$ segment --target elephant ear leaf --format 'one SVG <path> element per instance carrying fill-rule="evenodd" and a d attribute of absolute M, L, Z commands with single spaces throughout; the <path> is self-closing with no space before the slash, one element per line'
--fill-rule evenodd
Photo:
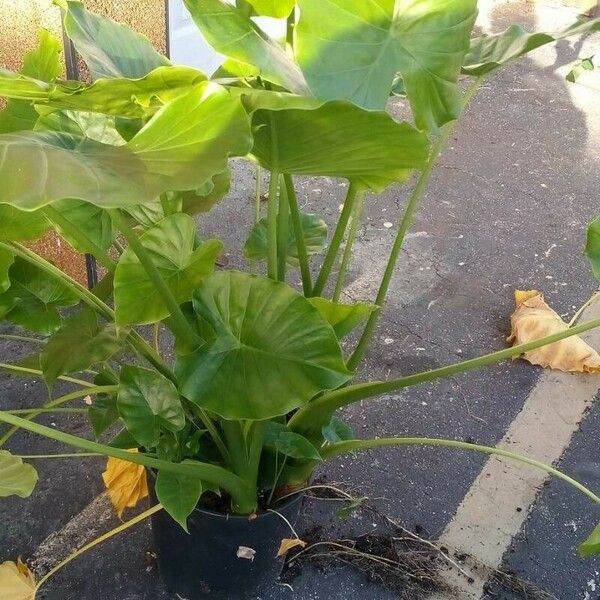
<path fill-rule="evenodd" d="M 316 254 L 322 250 L 325 245 L 327 237 L 327 225 L 321 218 L 313 214 L 300 212 L 300 224 L 303 231 L 307 255 Z M 263 261 L 267 259 L 267 218 L 261 218 L 252 230 L 245 244 L 244 249 L 245 256 L 252 260 Z M 286 250 L 286 262 L 293 267 L 299 267 L 297 242 L 293 225 L 290 221 L 288 225 L 288 246 Z"/>
<path fill-rule="evenodd" d="M 303 94 L 309 92 L 300 68 L 288 55 L 282 45 L 268 36 L 249 18 L 238 9 L 222 0 L 183 0 L 186 6 L 203 35 L 215 50 L 237 61 L 257 67 L 264 79 L 281 86 L 295 93 Z"/>
<path fill-rule="evenodd" d="M 38 47 L 27 53 L 24 57 L 21 73 L 25 76 L 43 82 L 51 82 L 62 73 L 62 65 L 60 59 L 61 45 L 58 39 L 52 35 L 48 30 L 40 30 Z M 31 130 L 37 122 L 39 115 L 31 103 L 23 100 L 10 100 L 7 105 L 0 113 L 0 133 L 9 133 L 14 131 Z"/>
<path fill-rule="evenodd" d="M 600 523 L 589 536 L 586 541 L 581 544 L 579 548 L 579 553 L 583 558 L 595 555 L 600 554 Z"/>
<path fill-rule="evenodd" d="M 14 456 L 9 452 L 5 450 L 0 450 L 0 497 L 6 497 L 14 495 L 24 498 L 30 496 L 34 489 L 38 479 L 37 473 L 34 467 L 24 462 L 21 458 Z"/>
<path fill-rule="evenodd" d="M 470 50 L 466 56 L 462 70 L 466 74 L 476 76 L 482 76 L 501 67 L 508 62 L 542 46 L 568 37 L 594 31 L 600 31 L 600 18 L 583 21 L 577 21 L 563 31 L 552 33 L 537 32 L 528 34 L 521 26 L 513 25 L 501 33 L 493 35 L 484 35 L 472 40 Z"/>
<path fill-rule="evenodd" d="M 155 68 L 172 64 L 167 58 L 155 50 L 147 38 L 108 18 L 97 15 L 85 9 L 83 3 L 73 0 L 55 0 L 55 3 L 65 10 L 64 29 L 88 67 L 93 79 L 104 77 L 113 78 L 117 77 L 142 78 Z"/>
<path fill-rule="evenodd" d="M 350 333 L 364 321 L 369 317 L 372 312 L 379 310 L 378 306 L 365 303 L 346 304 L 336 303 L 324 298 L 318 297 L 311 297 L 308 301 L 318 309 L 322 316 L 333 328 L 338 338 L 342 338 Z"/>
<path fill-rule="evenodd" d="M 312 92 L 318 97 L 329 99 L 347 99 L 365 108 L 381 110 L 385 108 L 395 76 L 400 72 L 418 129 L 433 130 L 458 116 L 462 107 L 457 82 L 465 55 L 469 48 L 471 32 L 477 13 L 476 0 L 349 0 L 299 0 L 300 18 L 296 32 L 296 44 L 298 59 Z"/>
<path fill-rule="evenodd" d="M 96 363 L 107 360 L 117 352 L 121 347 L 114 324 L 99 325 L 96 315 L 93 311 L 85 309 L 66 320 L 62 327 L 49 338 L 41 353 L 40 360 L 44 376 L 49 385 L 53 384 L 60 375 L 82 371 Z"/>

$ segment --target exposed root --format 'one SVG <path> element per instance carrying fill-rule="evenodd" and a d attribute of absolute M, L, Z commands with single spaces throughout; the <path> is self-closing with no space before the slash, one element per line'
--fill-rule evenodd
<path fill-rule="evenodd" d="M 468 580 L 472 581 L 469 574 L 461 565 L 468 563 L 490 574 L 486 588 L 487 597 L 493 598 L 503 590 L 511 590 L 524 600 L 558 600 L 555 596 L 512 574 L 484 565 L 473 556 L 448 549 L 409 530 L 379 511 L 370 499 L 354 495 L 334 484 L 316 484 L 306 488 L 307 496 L 316 500 L 339 502 L 345 506 L 337 513 L 342 519 L 355 511 L 366 512 L 371 520 L 378 521 L 385 533 L 368 534 L 349 539 L 323 540 L 320 527 L 305 533 L 302 537 L 308 544 L 304 549 L 290 552 L 284 577 L 289 582 L 304 562 L 309 561 L 321 567 L 327 567 L 336 562 L 349 565 L 359 570 L 369 579 L 376 582 L 397 595 L 400 600 L 424 600 L 433 592 L 446 592 L 452 597 L 453 588 L 444 580 L 443 570 L 449 567 L 458 571 Z"/>

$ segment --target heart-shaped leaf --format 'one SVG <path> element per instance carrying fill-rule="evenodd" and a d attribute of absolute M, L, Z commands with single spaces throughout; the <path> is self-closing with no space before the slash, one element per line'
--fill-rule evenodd
<path fill-rule="evenodd" d="M 396 74 L 401 73 L 418 129 L 431 130 L 460 115 L 461 103 L 457 82 L 464 57 L 468 50 L 472 29 L 477 12 L 477 0 L 299 0 L 300 18 L 296 31 L 296 44 L 298 60 L 313 93 L 320 98 L 333 99 L 347 99 L 365 108 L 384 109 Z"/>
<path fill-rule="evenodd" d="M 47 82 L 51 82 L 62 73 L 62 66 L 60 58 L 61 45 L 58 39 L 45 29 L 41 29 L 39 33 L 39 43 L 37 48 L 25 54 L 21 72 L 24 76 Z M 13 100 L 8 102 L 6 107 L 0 111 L 0 133 L 7 133 L 15 131 L 32 130 L 39 116 L 35 109 L 29 102 Z"/>
<path fill-rule="evenodd" d="M 147 448 L 154 448 L 158 442 L 161 428 L 171 431 L 181 430 L 185 424 L 185 416 L 177 390 L 173 383 L 155 371 L 135 366 L 125 365 L 121 369 L 119 388 L 117 399 L 117 406 L 119 414 L 129 431 L 139 444 Z"/>
<path fill-rule="evenodd" d="M 194 86 L 206 80 L 206 76 L 196 69 L 184 66 L 158 67 L 140 79 L 119 78 L 115 79 L 102 78 L 89 85 L 75 81 L 59 82 L 49 85 L 41 81 L 0 69 L 0 96 L 28 101 L 28 105 L 32 102 L 43 108 L 100 113 L 119 117 L 138 118 L 150 116 L 166 103 L 192 90 Z M 36 120 L 40 115 L 34 111 Z"/>
<path fill-rule="evenodd" d="M 29 211 L 59 199 L 70 198 L 81 199 L 104 208 L 140 205 L 167 191 L 197 189 L 217 174 L 226 170 L 228 156 L 244 155 L 250 150 L 252 142 L 248 118 L 238 98 L 232 98 L 222 87 L 210 82 L 197 86 L 189 93 L 167 104 L 124 146 L 117 147 L 61 133 L 24 133 L 0 135 L 0 178 L 6 187 L 0 201 Z"/>
<path fill-rule="evenodd" d="M 266 419 L 284 414 L 308 402 L 317 392 L 341 386 L 350 377 L 343 360 L 339 343 L 331 327 L 305 298 L 289 286 L 269 279 L 232 271 L 215 273 L 205 279 L 193 296 L 194 309 L 202 321 L 206 344 L 190 354 L 179 358 L 176 368 L 182 394 L 195 403 L 228 419 Z M 242 373 L 243 377 L 233 375 Z"/>
<path fill-rule="evenodd" d="M 14 495 L 24 498 L 30 496 L 37 483 L 38 477 L 37 473 L 33 466 L 23 462 L 21 458 L 14 456 L 9 452 L 5 450 L 0 450 L 0 497 L 6 497 Z"/>
<path fill-rule="evenodd" d="M 122 348 L 117 335 L 115 325 L 110 323 L 101 327 L 98 323 L 97 316 L 93 311 L 84 309 L 65 321 L 61 328 L 48 339 L 41 353 L 40 361 L 45 380 L 52 385 L 60 375 L 79 372 L 97 363 L 107 360 Z"/>
<path fill-rule="evenodd" d="M 347 178 L 364 187 L 380 191 L 395 182 L 405 180 L 413 169 L 423 168 L 429 156 L 429 143 L 426 135 L 405 122 L 398 123 L 386 112 L 365 110 L 348 102 L 342 101 L 321 102 L 314 99 L 271 92 L 257 92 L 242 90 L 241 94 L 244 103 L 252 114 L 252 122 L 255 133 L 252 153 L 265 168 L 291 174 L 318 175 Z"/>
<path fill-rule="evenodd" d="M 353 431 L 347 424 L 338 417 L 334 415 L 328 425 L 323 426 L 321 431 L 325 441 L 332 443 L 349 440 L 355 438 Z"/>
<path fill-rule="evenodd" d="M 36 268 L 17 256 L 9 271 L 11 287 L 0 296 L 0 317 L 4 318 L 27 329 L 43 335 L 49 335 L 58 329 L 61 324 L 61 317 L 58 311 L 58 307 L 75 305 L 80 299 L 71 290 L 59 281 Z"/>
<path fill-rule="evenodd" d="M 156 481 L 155 488 L 157 498 L 164 508 L 174 520 L 180 524 L 183 529 L 187 532 L 187 519 L 192 512 L 196 507 L 202 493 L 202 483 L 200 479 L 195 478 L 184 475 L 159 470 Z"/>
<path fill-rule="evenodd" d="M 88 67 L 93 78 L 106 77 L 124 77 L 135 78 L 142 77 L 157 67 L 171 64 L 169 60 L 155 50 L 148 39 L 127 27 L 107 18 L 93 13 L 85 9 L 83 3 L 72 0 L 54 0 L 65 10 L 64 29 Z"/>
<path fill-rule="evenodd" d="M 25 212 L 5 204 L 0 204 L 0 240 L 18 241 L 39 239 L 50 227 L 50 224 L 41 212 Z"/>
<path fill-rule="evenodd" d="M 592 31 L 600 31 L 600 19 L 590 19 L 576 22 L 561 32 L 551 33 L 538 32 L 534 33 L 526 32 L 521 26 L 513 25 L 503 32 L 495 35 L 484 35 L 472 40 L 470 49 L 464 60 L 462 72 L 475 76 L 482 76 L 523 55 L 539 47 L 571 36 L 578 35 Z"/>
<path fill-rule="evenodd" d="M 198 286 L 204 277 L 214 270 L 214 264 L 223 247 L 221 242 L 217 240 L 205 241 L 195 248 L 196 226 L 195 222 L 190 216 L 180 213 L 176 213 L 162 220 L 140 237 L 142 243 L 157 269 L 179 303 L 190 300 L 193 292 Z M 114 291 L 117 322 L 121 324 L 140 324 L 157 322 L 167 317 L 170 313 L 139 260 L 131 248 L 127 248 L 123 253 L 116 267 L 114 279 Z"/>
<path fill-rule="evenodd" d="M 587 540 L 580 545 L 579 550 L 579 554 L 583 557 L 587 557 L 595 555 L 600 554 L 600 523 L 593 531 L 587 539 Z"/>
<path fill-rule="evenodd" d="M 115 239 L 116 233 L 109 215 L 106 211 L 99 207 L 81 200 L 71 199 L 64 199 L 53 204 L 54 208 L 60 212 L 62 216 L 88 240 L 97 247 L 106 250 L 111 246 Z M 58 221 L 55 225 L 63 238 L 67 240 L 77 251 L 84 253 L 93 253 L 93 248 L 80 244 L 80 238 L 75 239 L 68 230 L 64 229 Z"/>
<path fill-rule="evenodd" d="M 300 219 L 303 231 L 307 254 L 312 255 L 321 251 L 326 243 L 327 235 L 327 224 L 317 215 L 300 212 Z M 267 259 L 267 220 L 263 217 L 252 229 L 244 247 L 244 253 L 247 258 L 258 261 L 263 261 Z M 289 222 L 289 230 L 287 238 L 288 242 L 286 257 L 288 264 L 294 267 L 298 267 L 298 251 L 293 224 Z"/>
<path fill-rule="evenodd" d="M 263 78 L 296 93 L 302 94 L 308 92 L 304 77 L 299 67 L 288 55 L 282 45 L 268 37 L 254 22 L 239 10 L 222 0 L 183 0 L 203 35 L 215 50 L 238 61 L 258 67 Z"/>
<path fill-rule="evenodd" d="M 285 425 L 270 420 L 268 424 L 265 436 L 264 445 L 273 449 L 286 456 L 297 459 L 312 460 L 321 461 L 322 459 L 317 449 L 308 439 L 301 435 L 290 431 Z"/>
<path fill-rule="evenodd" d="M 319 311 L 322 317 L 333 327 L 336 335 L 341 339 L 350 333 L 358 326 L 369 317 L 371 313 L 378 309 L 377 306 L 365 303 L 347 304 L 336 303 L 324 298 L 318 297 L 313 297 L 308 299 Z"/>

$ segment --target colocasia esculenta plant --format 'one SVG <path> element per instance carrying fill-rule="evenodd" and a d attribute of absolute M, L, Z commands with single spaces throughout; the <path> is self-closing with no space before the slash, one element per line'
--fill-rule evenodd
<path fill-rule="evenodd" d="M 352 381 L 377 323 L 405 236 L 438 158 L 461 115 L 486 76 L 533 49 L 558 39 L 600 29 L 598 20 L 581 21 L 561 33 L 528 33 L 515 26 L 498 35 L 474 37 L 477 0 L 249 0 L 234 6 L 220 0 L 184 0 L 207 42 L 228 59 L 211 78 L 194 68 L 174 65 L 144 38 L 120 24 L 90 13 L 76 0 L 56 0 L 64 11 L 64 28 L 91 73 L 91 83 L 60 80 L 59 42 L 42 31 L 39 47 L 26 56 L 21 74 L 0 70 L 0 95 L 9 100 L 0 118 L 0 317 L 44 339 L 41 350 L 24 365 L 1 365 L 16 375 L 43 374 L 50 390 L 61 379 L 74 389 L 21 416 L 12 407 L 2 406 L 3 446 L 18 427 L 81 450 L 138 463 L 156 471 L 155 491 L 165 510 L 182 525 L 204 495 L 219 492 L 233 513 L 250 514 L 273 505 L 281 491 L 302 487 L 322 461 L 360 449 L 408 444 L 445 446 L 505 456 L 539 467 L 569 482 L 599 504 L 600 498 L 573 479 L 532 459 L 499 449 L 446 439 L 415 438 L 357 439 L 335 412 L 344 406 L 427 381 L 488 365 L 600 325 L 600 318 L 540 340 L 437 369 L 385 381 Z M 376 297 L 352 305 L 340 302 L 357 226 L 369 195 L 408 181 L 414 182 Z M 222 241 L 198 237 L 196 221 L 229 191 L 231 157 L 244 157 L 270 173 L 266 215 L 258 215 L 242 250 L 249 260 L 248 272 L 218 268 Z M 90 291 L 33 251 L 28 243 L 53 228 L 77 250 L 94 256 L 102 268 L 103 279 Z M 347 182 L 347 195 L 331 236 L 320 217 L 299 211 L 294 179 L 303 175 L 335 177 Z M 36 423 L 37 415 L 65 409 L 71 400 L 91 396 L 89 438 L 79 437 Z M 0 452 L 0 495 L 29 495 L 37 483 L 34 468 L 3 448 Z M 287 39 L 270 39 L 251 19 L 256 14 L 287 18 Z M 406 96 L 413 117 L 399 123 L 385 110 L 391 93 Z M 148 324 L 172 331 L 172 352 L 164 353 L 145 334 Z M 590 536 L 579 548 L 583 556 L 600 552 L 600 526 Z M 340 343 L 352 331 L 356 344 Z"/>

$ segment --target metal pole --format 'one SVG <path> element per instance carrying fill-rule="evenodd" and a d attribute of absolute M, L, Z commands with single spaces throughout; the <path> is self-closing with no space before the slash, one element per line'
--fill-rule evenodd
<path fill-rule="evenodd" d="M 63 25 L 62 30 L 63 44 L 67 78 L 71 80 L 78 80 L 80 75 L 79 67 L 77 59 L 77 54 L 72 42 L 67 36 Z M 98 272 L 95 258 L 89 254 L 85 254 L 86 271 L 88 288 L 91 289 L 98 283 Z"/>

